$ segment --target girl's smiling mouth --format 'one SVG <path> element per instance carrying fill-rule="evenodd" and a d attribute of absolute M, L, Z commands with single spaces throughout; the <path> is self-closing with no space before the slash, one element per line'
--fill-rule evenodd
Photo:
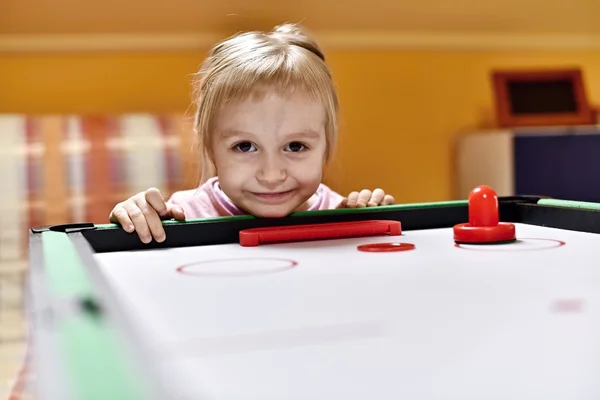
<path fill-rule="evenodd" d="M 285 198 L 294 192 L 294 190 L 287 190 L 289 191 L 273 192 L 251 192 L 253 195 L 263 200 L 271 201 L 275 201 L 280 200 Z"/>

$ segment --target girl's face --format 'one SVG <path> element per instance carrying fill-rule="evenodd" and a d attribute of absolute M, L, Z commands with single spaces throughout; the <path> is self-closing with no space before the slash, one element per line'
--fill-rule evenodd
<path fill-rule="evenodd" d="M 325 112 L 323 106 L 303 93 L 298 93 L 285 97 L 267 91 L 263 96 L 228 105 L 222 109 L 216 119 L 212 148 L 214 161 L 222 190 L 238 207 L 257 217 L 283 217 L 297 210 L 306 208 L 309 200 L 316 191 L 322 179 L 324 156 L 326 148 L 325 125 Z"/>

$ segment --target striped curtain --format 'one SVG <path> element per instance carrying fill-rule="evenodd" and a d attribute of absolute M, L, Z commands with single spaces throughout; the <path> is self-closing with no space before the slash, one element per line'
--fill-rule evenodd
<path fill-rule="evenodd" d="M 150 187 L 157 187 L 168 197 L 173 191 L 192 188 L 198 183 L 198 160 L 193 148 L 192 120 L 189 116 L 171 115 L 133 114 L 107 116 L 53 115 L 35 116 L 9 115 L 0 115 L 0 172 L 0 262 L 26 258 L 29 227 L 80 222 L 107 223 L 110 211 L 117 202 Z"/>

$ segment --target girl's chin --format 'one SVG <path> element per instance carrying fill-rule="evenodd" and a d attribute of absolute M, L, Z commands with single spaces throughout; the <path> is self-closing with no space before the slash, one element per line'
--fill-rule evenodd
<path fill-rule="evenodd" d="M 299 205 L 295 202 L 291 202 L 287 202 L 278 204 L 244 204 L 243 207 L 246 212 L 256 217 L 267 218 L 280 218 L 285 217 L 292 213 L 297 211 L 306 210 L 306 206 L 303 204 Z"/>
<path fill-rule="evenodd" d="M 247 211 L 253 216 L 263 218 L 282 218 L 287 216 L 295 211 L 295 209 L 288 207 L 264 206 L 259 207 L 255 207 Z"/>

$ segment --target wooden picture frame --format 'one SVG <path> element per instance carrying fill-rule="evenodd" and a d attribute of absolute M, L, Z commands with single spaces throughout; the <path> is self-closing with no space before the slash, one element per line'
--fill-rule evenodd
<path fill-rule="evenodd" d="M 492 70 L 492 78 L 495 101 L 497 124 L 501 127 L 571 125 L 586 125 L 595 123 L 594 111 L 587 99 L 581 70 L 574 68 L 566 69 L 520 70 Z"/>

